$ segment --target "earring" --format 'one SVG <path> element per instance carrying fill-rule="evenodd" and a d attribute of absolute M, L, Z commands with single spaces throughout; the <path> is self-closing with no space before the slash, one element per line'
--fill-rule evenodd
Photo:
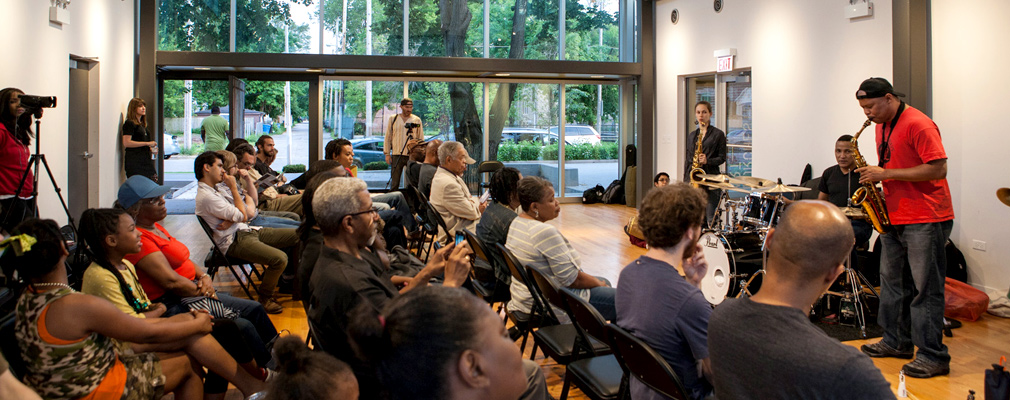
<path fill-rule="evenodd" d="M 535 218 L 539 218 L 539 211 L 537 210 L 533 211 L 535 212 Z"/>

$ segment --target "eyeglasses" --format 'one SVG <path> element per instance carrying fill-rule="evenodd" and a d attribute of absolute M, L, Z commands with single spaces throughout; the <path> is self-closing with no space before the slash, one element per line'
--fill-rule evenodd
<path fill-rule="evenodd" d="M 369 213 L 373 213 L 377 214 L 379 210 L 378 209 L 378 208 L 373 206 L 367 210 L 355 213 L 347 214 L 347 216 L 355 216 L 364 214 Z"/>

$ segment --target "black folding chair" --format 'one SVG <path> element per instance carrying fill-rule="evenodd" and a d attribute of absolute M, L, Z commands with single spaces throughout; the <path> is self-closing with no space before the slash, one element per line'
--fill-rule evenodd
<path fill-rule="evenodd" d="M 567 323 L 543 327 L 533 332 L 535 342 L 543 349 L 545 354 L 559 363 L 566 365 L 575 360 L 591 356 L 611 353 L 609 347 L 604 343 L 589 337 L 586 343 L 582 343 L 577 329 L 573 323 Z M 560 308 L 573 321 L 568 311 L 568 306 L 553 282 L 534 268 L 526 267 L 527 273 L 532 279 L 533 287 L 531 293 L 535 296 L 540 296 L 541 301 L 546 305 L 545 310 L 555 319 L 560 320 L 551 305 Z M 531 360 L 535 357 L 535 349 Z"/>
<path fill-rule="evenodd" d="M 544 313 L 544 305 L 538 297 L 532 294 L 530 281 L 525 271 L 516 257 L 509 250 L 497 242 L 495 246 L 502 255 L 512 276 L 513 285 L 517 283 L 526 286 L 531 292 L 533 303 L 528 314 L 519 312 L 505 307 L 506 316 L 511 320 L 522 336 L 522 340 L 520 348 L 521 352 L 525 351 L 525 346 L 529 335 L 533 328 L 539 327 L 545 325 L 555 325 L 559 322 L 555 320 L 544 321 L 549 319 Z M 534 355 L 537 344 L 534 342 Z"/>
<path fill-rule="evenodd" d="M 450 232 L 444 219 L 441 214 L 437 211 L 430 201 L 426 204 L 431 211 L 429 215 L 433 218 L 437 225 L 440 229 L 446 233 L 446 238 L 442 244 L 447 245 L 454 240 L 452 231 Z"/>
<path fill-rule="evenodd" d="M 261 273 L 256 268 L 254 263 L 235 257 L 230 257 L 220 249 L 214 239 L 213 230 L 210 226 L 201 216 L 197 215 L 196 217 L 201 227 L 207 236 L 211 243 L 211 249 L 204 261 L 204 265 L 207 272 L 213 280 L 219 268 L 224 267 L 228 268 L 240 286 L 250 299 L 254 299 L 252 295 L 253 290 L 258 292 L 253 278 L 253 274 L 262 279 Z M 241 275 L 237 272 L 236 267 L 243 273 Z"/>
<path fill-rule="evenodd" d="M 430 204 L 426 196 L 419 190 L 415 190 L 414 192 L 418 199 L 419 207 L 417 214 L 421 221 L 421 226 L 423 230 L 422 240 L 418 245 L 418 250 L 417 257 L 420 258 L 423 251 L 425 252 L 423 260 L 426 262 L 432 250 L 433 244 L 436 240 L 438 232 L 438 225 L 432 216 L 435 212 L 430 208 Z M 427 250 L 424 249 L 425 243 L 429 243 Z M 430 242 L 427 241 L 430 237 Z"/>
<path fill-rule="evenodd" d="M 496 270 L 498 266 L 494 265 L 494 261 L 489 256 L 483 241 L 467 229 L 463 229 L 464 235 L 471 248 L 474 253 L 475 257 L 472 261 L 472 267 L 470 271 L 470 277 L 477 295 L 493 306 L 494 303 L 499 303 L 498 312 L 500 313 L 505 303 L 511 299 L 509 288 L 507 284 L 497 279 Z M 490 270 L 486 270 L 477 266 L 477 260 L 481 260 L 492 268 Z"/>
<path fill-rule="evenodd" d="M 498 171 L 505 167 L 502 162 L 494 160 L 490 160 L 488 161 L 484 161 L 479 164 L 478 170 L 478 174 L 489 174 L 488 179 L 484 179 L 485 181 L 489 181 L 489 177 Z M 490 183 L 483 183 L 483 181 L 480 185 L 481 188 L 488 188 Z"/>
<path fill-rule="evenodd" d="M 684 400 L 688 398 L 686 390 L 678 376 L 663 358 L 646 344 L 623 329 L 613 324 L 608 324 L 607 327 L 610 339 L 614 347 L 614 352 L 626 375 L 632 376 L 653 390 L 665 396 L 680 400 Z"/>
<path fill-rule="evenodd" d="M 596 400 L 604 400 L 617 399 L 626 383 L 624 372 L 617 359 L 613 354 L 600 355 L 595 352 L 593 348 L 588 348 L 595 356 L 581 359 L 571 362 L 567 367 L 561 396 L 562 400 L 567 398 L 570 383 L 574 383 L 578 387 L 590 398 Z M 602 341 L 610 341 L 607 337 L 606 321 L 593 306 L 567 288 L 563 288 L 560 292 L 568 305 L 569 315 L 571 315 L 580 339 L 577 343 L 591 343 L 592 338 Z"/>

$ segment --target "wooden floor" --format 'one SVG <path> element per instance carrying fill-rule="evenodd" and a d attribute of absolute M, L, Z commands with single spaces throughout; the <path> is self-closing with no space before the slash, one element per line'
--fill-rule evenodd
<path fill-rule="evenodd" d="M 966 399 L 969 389 L 975 390 L 979 399 L 983 398 L 984 371 L 1002 355 L 1010 355 L 1010 320 L 986 314 L 977 322 L 965 322 L 963 327 L 953 331 L 954 337 L 944 339 L 952 358 L 950 376 L 925 379 L 906 378 L 906 387 L 912 399 Z M 630 244 L 622 228 L 635 211 L 630 207 L 610 205 L 563 204 L 561 215 L 551 223 L 557 226 L 582 256 L 584 270 L 588 273 L 606 278 L 615 284 L 621 269 L 646 251 Z M 190 248 L 192 260 L 200 265 L 211 245 L 192 215 L 171 215 L 164 222 L 165 228 Z M 304 338 L 308 331 L 306 317 L 300 302 L 293 301 L 289 298 L 283 298 L 284 312 L 270 317 L 278 328 Z M 547 378 L 551 394 L 556 398 L 560 397 L 565 367 L 544 359 L 541 352 L 537 358 Z M 890 359 L 873 359 L 895 391 L 898 384 L 898 372 L 906 360 Z M 244 296 L 232 277 L 223 271 L 214 279 L 220 290 L 230 291 L 237 296 Z M 586 399 L 578 389 L 572 388 L 569 399 Z M 879 338 L 866 341 L 850 341 L 845 344 L 856 347 Z M 234 388 L 228 399 L 241 397 Z M 525 358 L 529 358 L 531 345 L 527 344 Z"/>

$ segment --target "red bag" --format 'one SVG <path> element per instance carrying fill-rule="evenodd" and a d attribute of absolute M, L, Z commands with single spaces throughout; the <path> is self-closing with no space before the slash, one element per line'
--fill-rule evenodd
<path fill-rule="evenodd" d="M 946 278 L 945 287 L 945 317 L 960 320 L 976 321 L 986 312 L 990 300 L 988 296 L 982 291 L 962 282 L 950 278 Z"/>

